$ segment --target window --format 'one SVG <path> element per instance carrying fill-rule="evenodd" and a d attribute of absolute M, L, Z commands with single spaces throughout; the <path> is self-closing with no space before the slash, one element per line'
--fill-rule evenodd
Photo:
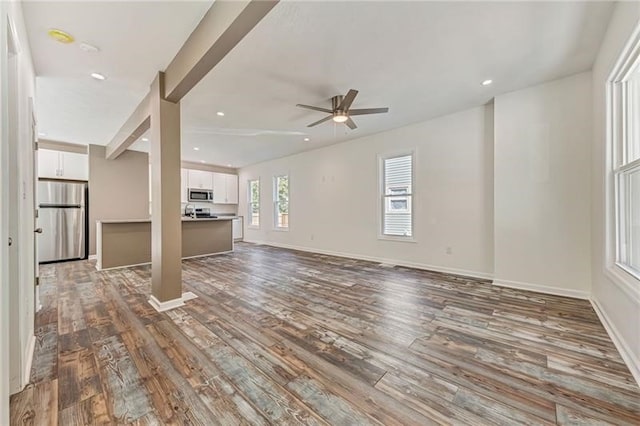
<path fill-rule="evenodd" d="M 249 221 L 248 226 L 254 228 L 258 228 L 260 219 L 260 183 L 259 178 L 255 180 L 248 180 L 248 195 Z"/>
<path fill-rule="evenodd" d="M 403 154 L 405 155 L 385 157 L 381 158 L 381 197 L 382 211 L 381 230 L 382 236 L 406 238 L 413 236 L 412 207 L 413 177 L 413 154 Z"/>
<path fill-rule="evenodd" d="M 614 84 L 614 96 L 618 98 L 613 112 L 615 127 L 614 132 L 615 146 L 614 151 L 615 212 L 617 236 L 616 259 L 617 264 L 636 278 L 640 279 L 640 57 L 635 64 L 627 74 Z"/>
<path fill-rule="evenodd" d="M 277 229 L 287 230 L 289 226 L 289 176 L 276 176 L 274 179 L 274 227 Z"/>

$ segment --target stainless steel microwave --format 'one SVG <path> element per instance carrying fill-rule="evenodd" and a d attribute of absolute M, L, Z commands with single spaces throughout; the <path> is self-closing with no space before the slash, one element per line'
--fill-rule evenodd
<path fill-rule="evenodd" d="M 188 202 L 213 202 L 213 191 L 209 189 L 188 188 Z"/>

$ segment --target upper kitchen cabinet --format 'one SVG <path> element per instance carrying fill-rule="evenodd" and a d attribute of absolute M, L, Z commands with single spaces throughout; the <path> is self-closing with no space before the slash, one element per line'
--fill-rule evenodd
<path fill-rule="evenodd" d="M 190 172 L 186 169 L 181 169 L 181 203 L 187 203 L 188 201 L 188 172 Z"/>
<path fill-rule="evenodd" d="M 85 154 L 57 151 L 45 149 L 38 149 L 38 177 L 43 178 L 78 180 L 88 180 L 88 156 Z"/>
<path fill-rule="evenodd" d="M 214 189 L 212 172 L 197 170 L 188 169 L 188 188 L 205 189 Z"/>
<path fill-rule="evenodd" d="M 219 173 L 213 173 L 213 200 L 215 204 L 238 204 L 238 176 L 229 174 Z"/>

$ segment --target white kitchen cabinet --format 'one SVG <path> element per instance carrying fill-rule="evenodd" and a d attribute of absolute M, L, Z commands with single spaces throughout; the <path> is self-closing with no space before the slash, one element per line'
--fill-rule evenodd
<path fill-rule="evenodd" d="M 62 168 L 61 177 L 67 179 L 84 180 L 88 180 L 88 155 L 84 154 L 67 152 L 61 152 L 61 158 Z"/>
<path fill-rule="evenodd" d="M 238 204 L 238 175 L 227 175 L 226 182 L 226 188 L 227 204 Z"/>
<path fill-rule="evenodd" d="M 217 173 L 213 172 L 213 202 L 216 204 L 226 204 L 226 174 L 221 173 Z"/>
<path fill-rule="evenodd" d="M 242 240 L 243 236 L 243 217 L 239 217 L 232 220 L 232 231 L 233 239 L 236 240 Z"/>
<path fill-rule="evenodd" d="M 238 176 L 229 174 L 219 173 L 213 173 L 214 204 L 238 204 Z"/>
<path fill-rule="evenodd" d="M 75 180 L 88 180 L 88 156 L 84 154 L 43 149 L 38 149 L 38 177 L 43 178 L 55 178 Z"/>
<path fill-rule="evenodd" d="M 181 169 L 181 203 L 187 203 L 188 201 L 188 175 L 189 171 L 186 169 Z"/>
<path fill-rule="evenodd" d="M 205 189 L 213 189 L 213 173 L 208 171 L 194 170 L 188 169 L 188 188 Z"/>
<path fill-rule="evenodd" d="M 38 149 L 38 177 L 43 178 L 59 178 L 59 152 L 57 151 L 42 149 Z"/>

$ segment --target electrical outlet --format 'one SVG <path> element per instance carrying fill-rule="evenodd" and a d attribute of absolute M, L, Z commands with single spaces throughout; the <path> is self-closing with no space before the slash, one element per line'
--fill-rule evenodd
<path fill-rule="evenodd" d="M 445 252 L 447 255 L 451 255 L 452 253 L 452 247 L 448 246 L 445 248 Z"/>

